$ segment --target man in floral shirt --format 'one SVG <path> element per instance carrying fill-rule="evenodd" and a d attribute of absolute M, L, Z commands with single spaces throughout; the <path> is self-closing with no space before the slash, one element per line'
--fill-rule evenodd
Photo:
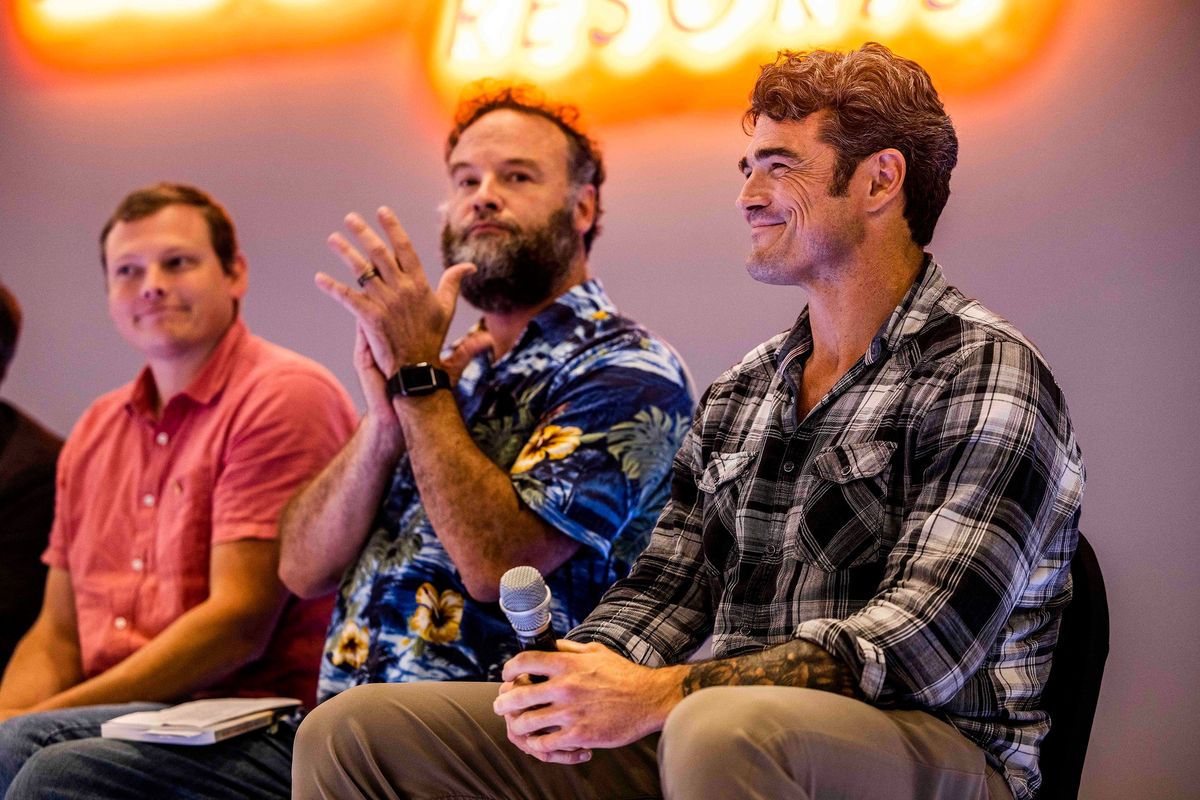
<path fill-rule="evenodd" d="M 319 676 L 322 699 L 360 683 L 495 678 L 518 644 L 497 603 L 499 578 L 508 568 L 529 563 L 545 574 L 554 598 L 552 613 L 558 631 L 580 622 L 641 550 L 666 498 L 670 463 L 689 422 L 692 401 L 684 368 L 668 345 L 618 312 L 588 269 L 588 253 L 597 229 L 603 168 L 595 144 L 577 129 L 575 109 L 546 105 L 525 88 L 503 87 L 462 104 L 446 150 L 452 188 L 442 237 L 445 271 L 436 290 L 430 286 L 401 226 L 387 208 L 378 212 L 386 243 L 354 213 L 345 220 L 357 247 L 336 233 L 329 242 L 357 278 L 354 287 L 318 274 L 317 283 L 358 319 L 356 364 L 369 408 L 354 438 L 320 476 L 294 499 L 284 517 L 281 574 L 292 589 L 307 596 L 341 587 Z M 441 359 L 444 339 L 461 285 L 461 294 L 484 314 L 479 323 Z"/>
<path fill-rule="evenodd" d="M 497 602 L 500 575 L 515 565 L 532 565 L 544 574 L 553 594 L 552 620 L 560 632 L 577 626 L 643 548 L 667 495 L 671 460 L 689 425 L 692 399 L 684 366 L 666 343 L 619 313 L 588 269 L 588 252 L 598 229 L 603 168 L 596 145 L 577 128 L 575 109 L 542 104 L 528 89 L 509 87 L 485 93 L 461 105 L 446 150 L 452 188 L 441 238 L 446 269 L 436 289 L 430 285 L 401 225 L 387 208 L 378 212 L 383 239 L 355 213 L 345 219 L 350 236 L 332 235 L 330 245 L 356 277 L 348 286 L 320 273 L 317 285 L 355 315 L 359 326 L 355 360 L 368 410 L 348 446 L 291 503 L 283 516 L 281 576 L 302 597 L 340 588 L 319 677 L 322 700 L 358 684 L 420 680 L 495 679 L 518 643 Z M 478 325 L 449 349 L 443 344 L 460 289 L 464 298 L 483 313 Z"/>

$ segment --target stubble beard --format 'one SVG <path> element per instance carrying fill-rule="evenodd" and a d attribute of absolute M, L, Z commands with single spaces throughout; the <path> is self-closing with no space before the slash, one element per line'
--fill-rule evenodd
<path fill-rule="evenodd" d="M 463 262 L 475 263 L 476 271 L 462 279 L 461 296 L 477 309 L 487 312 L 508 313 L 518 309 L 535 307 L 552 296 L 568 273 L 581 245 L 570 209 L 563 207 L 552 213 L 544 224 L 536 228 L 520 229 L 504 234 L 489 234 L 467 239 L 463 233 L 454 231 L 447 222 L 443 227 L 441 240 L 444 268 Z"/>
<path fill-rule="evenodd" d="M 752 245 L 745 263 L 746 272 L 756 281 L 771 285 L 801 285 L 816 280 L 836 280 L 866 237 L 866 229 L 863 221 L 845 215 L 835 221 L 827 217 L 817 231 L 808 230 L 811 223 L 802 219 L 791 232 L 785 231 L 782 235 L 792 234 L 787 242 L 778 238 L 761 246 Z M 846 196 L 829 191 L 829 197 Z"/>

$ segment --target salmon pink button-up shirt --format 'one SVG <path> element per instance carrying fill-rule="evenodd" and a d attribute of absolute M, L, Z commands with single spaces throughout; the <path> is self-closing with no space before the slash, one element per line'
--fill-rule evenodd
<path fill-rule="evenodd" d="M 245 539 L 275 539 L 280 510 L 292 494 L 331 459 L 350 434 L 356 415 L 347 394 L 327 370 L 312 361 L 251 335 L 240 320 L 226 334 L 199 375 L 154 418 L 154 379 L 147 368 L 129 385 L 101 397 L 88 409 L 73 430 L 59 459 L 56 516 L 44 562 L 69 572 L 74 593 L 84 675 L 91 678 L 123 660 L 208 596 L 210 551 L 215 545 Z M 265 654 L 202 694 L 277 694 L 311 701 L 331 599 L 303 600 L 290 597 Z"/>

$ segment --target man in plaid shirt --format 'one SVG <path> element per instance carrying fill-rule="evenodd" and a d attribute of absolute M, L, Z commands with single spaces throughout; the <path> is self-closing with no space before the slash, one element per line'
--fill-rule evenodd
<path fill-rule="evenodd" d="M 737 201 L 752 231 L 748 270 L 757 281 L 803 287 L 809 302 L 793 326 L 757 348 L 709 387 L 675 463 L 672 496 L 642 557 L 555 653 L 524 652 L 507 663 L 502 686 L 455 684 L 365 687 L 339 699 L 364 727 L 324 725 L 323 706 L 301 729 L 300 796 L 374 796 L 381 779 L 405 796 L 775 798 L 1031 798 L 1039 787 L 1038 750 L 1049 724 L 1040 703 L 1063 608 L 1070 595 L 1069 563 L 1076 545 L 1083 479 L 1079 452 L 1061 392 L 1039 352 L 1013 326 L 948 285 L 940 266 L 924 251 L 946 199 L 958 149 L 954 130 L 923 68 L 872 43 L 852 53 L 783 53 L 759 77 L 745 121 L 751 140 L 740 165 L 746 181 Z M 715 659 L 688 664 L 688 656 L 711 633 Z"/>

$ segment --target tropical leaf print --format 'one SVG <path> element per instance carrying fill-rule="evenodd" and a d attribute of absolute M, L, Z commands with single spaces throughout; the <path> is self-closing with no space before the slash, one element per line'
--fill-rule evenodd
<path fill-rule="evenodd" d="M 672 455 L 682 437 L 688 423 L 688 419 L 680 415 L 668 414 L 655 405 L 635 413 L 634 419 L 613 425 L 608 433 L 608 451 L 620 462 L 622 470 L 630 480 L 651 481 L 669 469 Z"/>

